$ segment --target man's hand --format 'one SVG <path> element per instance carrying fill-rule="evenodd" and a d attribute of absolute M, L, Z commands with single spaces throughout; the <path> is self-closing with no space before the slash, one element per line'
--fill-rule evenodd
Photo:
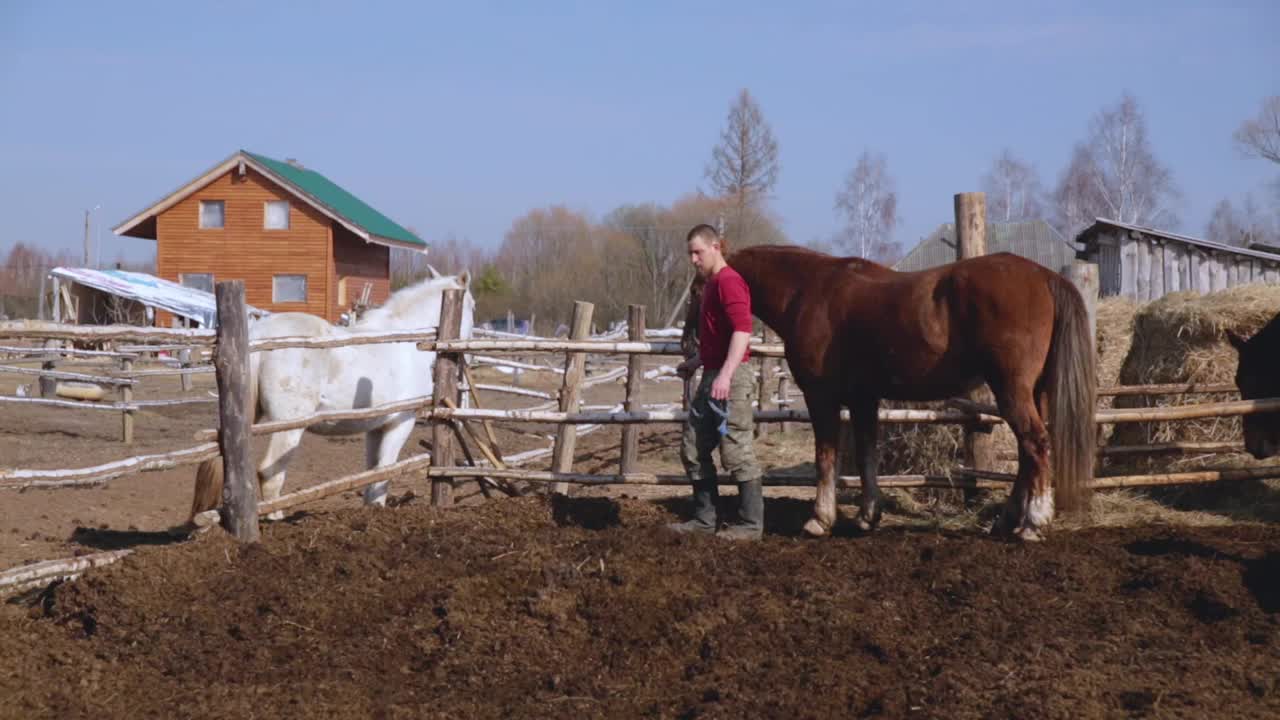
<path fill-rule="evenodd" d="M 712 399 L 719 400 L 725 400 L 729 399 L 732 375 L 721 372 L 713 382 L 710 394 Z"/>

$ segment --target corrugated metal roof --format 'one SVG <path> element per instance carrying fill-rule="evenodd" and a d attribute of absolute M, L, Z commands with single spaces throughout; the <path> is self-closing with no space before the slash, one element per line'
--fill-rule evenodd
<path fill-rule="evenodd" d="M 986 230 L 987 253 L 1010 252 L 1032 260 L 1057 273 L 1075 260 L 1077 248 L 1063 238 L 1043 220 L 1003 223 L 989 223 Z M 944 223 L 908 253 L 894 268 L 901 271 L 919 271 L 956 261 L 955 227 L 953 223 Z"/>
<path fill-rule="evenodd" d="M 161 309 L 171 313 L 200 323 L 203 327 L 210 328 L 216 327 L 216 299 L 212 293 L 184 286 L 149 274 L 119 270 L 100 270 L 85 268 L 56 267 L 51 271 L 52 275 L 117 296 L 138 302 L 146 306 Z M 270 313 L 248 305 L 247 310 L 251 317 L 260 317 Z"/>
<path fill-rule="evenodd" d="M 1095 218 L 1095 223 L 1077 235 L 1077 242 L 1084 244 L 1090 242 L 1097 233 L 1107 227 L 1114 227 L 1203 248 L 1209 250 L 1267 260 L 1273 262 L 1280 262 L 1280 255 L 1269 252 L 1226 245 L 1210 241 L 1147 227 L 1125 223 L 1104 218 Z"/>

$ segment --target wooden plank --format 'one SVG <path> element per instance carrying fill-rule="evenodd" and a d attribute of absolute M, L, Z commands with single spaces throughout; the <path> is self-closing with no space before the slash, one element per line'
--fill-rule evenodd
<path fill-rule="evenodd" d="M 51 323 L 34 323 L 30 321 L 0 321 L 0 337 L 75 340 L 90 341 L 127 340 L 158 340 L 183 342 L 206 345 L 214 343 L 214 334 L 207 330 L 172 329 L 121 325 L 78 325 Z M 88 354 L 82 352 L 68 354 Z M 105 353 L 97 352 L 99 356 Z"/>
<path fill-rule="evenodd" d="M 1121 277 L 1120 292 L 1121 296 L 1137 300 L 1138 296 L 1137 287 L 1137 241 L 1126 234 L 1120 237 L 1120 273 Z"/>
<path fill-rule="evenodd" d="M 1176 265 L 1179 288 L 1182 291 L 1188 291 L 1193 289 L 1193 276 L 1191 270 L 1190 251 L 1186 246 L 1179 244 L 1176 250 Z"/>
<path fill-rule="evenodd" d="M 576 411 L 580 403 L 580 386 L 585 370 L 586 354 L 579 352 L 572 352 L 567 355 L 559 405 L 561 412 L 567 413 Z M 562 425 L 558 428 L 553 451 L 552 469 L 558 472 L 569 472 L 572 467 L 576 442 L 576 429 L 571 425 Z M 594 308 L 593 304 L 581 301 L 576 301 L 573 309 L 570 340 L 581 340 L 589 335 Z M 552 493 L 568 494 L 568 484 L 558 483 L 552 486 Z"/>
<path fill-rule="evenodd" d="M 639 400 L 640 390 L 643 380 L 643 356 L 630 354 L 628 361 L 624 400 L 624 411 L 635 412 L 639 410 Z M 639 457 L 639 443 L 640 427 L 632 425 L 623 426 L 621 437 L 620 472 L 624 474 L 634 471 Z M 633 304 L 628 306 L 628 339 L 634 341 L 644 341 L 646 326 L 645 306 Z"/>
<path fill-rule="evenodd" d="M 1193 264 L 1195 268 L 1195 285 L 1193 289 L 1200 294 L 1206 294 L 1212 291 L 1212 268 L 1209 255 L 1199 251 L 1193 253 Z"/>
<path fill-rule="evenodd" d="M 1080 293 L 1084 301 L 1088 317 L 1089 336 L 1096 345 L 1097 311 L 1097 305 L 1100 290 L 1099 286 L 1100 278 L 1099 267 L 1095 264 L 1081 261 L 1077 261 L 1067 266 L 1065 275 L 1073 284 Z"/>
<path fill-rule="evenodd" d="M 1234 384 L 1179 383 L 1181 384 L 1161 384 L 1118 386 L 1099 388 L 1097 392 L 1099 396 L 1148 395 L 1191 394 L 1226 393 L 1239 392 Z"/>
<path fill-rule="evenodd" d="M 1280 478 L 1280 465 L 1270 465 L 1260 467 L 1241 469 L 1207 470 L 1177 473 L 1119 476 L 1096 478 L 1089 484 L 1094 488 L 1111 488 L 1195 484 L 1214 482 L 1235 481 Z"/>
<path fill-rule="evenodd" d="M 217 350 L 214 361 L 219 398 L 219 444 L 225 478 L 222 517 L 223 527 L 240 542 L 257 542 L 259 538 L 257 484 L 250 456 L 250 408 L 248 326 L 244 283 L 239 280 L 218 282 L 215 289 L 218 316 L 217 337 Z"/>
<path fill-rule="evenodd" d="M 1113 409 L 1101 410 L 1096 413 L 1096 423 L 1123 423 L 1180 420 L 1214 417 L 1231 417 L 1280 411 L 1280 398 L 1270 399 L 1248 400 L 1143 409 Z"/>
<path fill-rule="evenodd" d="M 458 398 L 458 355 L 448 352 L 437 353 L 433 367 L 433 390 L 436 407 L 443 407 L 445 399 L 456 404 Z M 463 290 L 451 289 L 444 292 L 437 334 L 440 339 L 452 339 L 460 336 L 463 307 Z M 448 422 L 437 419 L 432 425 L 433 464 L 452 465 L 455 447 L 453 433 Z M 450 507 L 453 503 L 453 482 L 445 477 L 431 482 L 432 505 L 436 507 Z"/>
<path fill-rule="evenodd" d="M 0 373 L 10 373 L 24 375 L 32 375 L 54 379 L 88 382 L 105 385 L 118 386 L 135 384 L 136 380 L 122 377 L 93 375 L 45 369 L 24 368 L 8 365 L 0 365 Z"/>
<path fill-rule="evenodd" d="M 495 340 L 471 339 L 465 340 L 422 342 L 418 344 L 418 348 L 425 351 L 482 352 L 513 352 L 528 353 L 537 352 L 560 353 L 571 352 L 595 354 L 627 354 L 682 355 L 678 342 L 599 341 L 586 339 L 578 340 Z M 753 340 L 749 348 L 753 354 L 765 355 L 775 357 L 785 357 L 785 348 L 781 345 L 764 345 Z M 534 369 L 547 369 L 541 366 L 533 366 Z"/>
<path fill-rule="evenodd" d="M 1152 247 L 1153 255 L 1153 270 L 1152 293 L 1155 298 L 1161 297 L 1168 292 L 1176 292 L 1176 263 L 1174 255 L 1174 248 L 1163 242 L 1155 242 Z"/>
<path fill-rule="evenodd" d="M 59 579 L 68 579 L 77 577 L 87 570 L 107 565 L 118 561 L 134 552 L 130 549 L 120 549 L 56 560 L 48 560 L 14 568 L 0 572 L 0 594 L 8 594 L 31 587 L 49 583 Z"/>
<path fill-rule="evenodd" d="M 1135 249 L 1135 260 L 1137 268 L 1135 276 L 1136 282 L 1135 290 L 1137 299 L 1144 302 L 1152 300 L 1151 291 L 1152 268 L 1151 255 L 1151 246 L 1149 242 L 1142 239 L 1137 239 Z"/>

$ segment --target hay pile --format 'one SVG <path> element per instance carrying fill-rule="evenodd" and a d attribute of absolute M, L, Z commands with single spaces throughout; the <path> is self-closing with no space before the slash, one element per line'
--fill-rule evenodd
<path fill-rule="evenodd" d="M 1280 311 L 1280 286 L 1247 285 L 1212 294 L 1174 293 L 1143 307 L 1134 318 L 1132 343 L 1120 369 L 1119 382 L 1125 385 L 1176 383 L 1233 383 L 1237 364 L 1236 354 L 1225 338 L 1228 328 L 1246 336 L 1253 334 Z M 1109 439 L 1112 446 L 1194 441 L 1232 442 L 1242 439 L 1240 418 L 1211 418 L 1191 421 L 1117 425 Z M 1115 407 L 1157 407 L 1239 399 L 1236 393 L 1202 395 L 1116 398 Z M 1204 457 L 1172 456 L 1126 459 L 1106 463 L 1110 467 L 1149 471 L 1177 470 L 1192 463 L 1203 464 Z M 1222 456 L 1223 464 L 1244 465 L 1249 463 L 1247 455 Z"/>

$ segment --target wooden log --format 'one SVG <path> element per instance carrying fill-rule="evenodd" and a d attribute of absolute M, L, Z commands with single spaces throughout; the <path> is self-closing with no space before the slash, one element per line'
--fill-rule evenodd
<path fill-rule="evenodd" d="M 409 342 L 424 344 L 434 343 L 437 337 L 436 331 L 410 330 L 366 333 L 351 333 L 329 338 L 287 337 L 257 340 L 251 342 L 249 348 L 251 352 L 259 352 L 291 348 L 299 348 L 316 349 L 374 344 Z M 436 348 L 422 348 L 432 350 Z"/>
<path fill-rule="evenodd" d="M 126 407 L 121 413 L 122 442 L 126 444 L 132 444 L 134 437 L 134 416 L 135 410 Z M 132 384 L 126 384 L 119 387 L 120 403 L 126 406 L 131 406 L 133 398 L 133 389 Z M 129 358 L 121 358 L 120 363 L 121 373 L 126 376 L 132 371 L 133 360 Z"/>
<path fill-rule="evenodd" d="M 78 400 L 98 401 L 104 397 L 106 392 L 102 386 L 93 383 L 75 382 L 59 382 L 56 387 L 55 394 L 60 397 Z"/>
<path fill-rule="evenodd" d="M 560 411 L 564 413 L 576 412 L 580 402 L 581 384 L 585 371 L 586 354 L 579 352 L 569 352 L 566 357 L 565 370 L 560 397 Z M 572 467 L 577 434 L 577 428 L 567 424 L 558 428 L 553 451 L 552 469 L 558 472 L 569 472 Z M 594 304 L 576 300 L 572 316 L 570 340 L 579 341 L 588 335 L 594 310 Z M 552 486 L 552 493 L 568 494 L 568 484 L 558 483 Z"/>
<path fill-rule="evenodd" d="M 614 382 L 625 377 L 628 373 L 628 367 L 623 366 L 593 376 L 585 377 L 581 384 L 581 389 L 585 389 L 610 382 Z M 634 358 L 638 357 L 633 355 Z"/>
<path fill-rule="evenodd" d="M 965 260 L 986 255 L 986 211 L 985 194 L 980 192 L 957 193 L 954 197 L 954 208 L 956 231 L 957 260 Z M 975 422 L 967 425 L 964 434 L 964 462 L 966 467 L 977 470 L 986 470 L 994 467 L 995 461 L 994 439 L 989 427 Z M 990 391 L 985 385 L 969 393 L 967 397 L 974 402 L 990 405 L 995 401 Z M 974 493 L 966 493 L 966 500 L 974 500 Z"/>
<path fill-rule="evenodd" d="M 217 442 L 209 442 L 193 447 L 167 453 L 142 455 L 91 467 L 74 469 L 12 469 L 0 470 L 0 489 L 19 490 L 99 486 L 116 477 L 127 474 L 171 469 L 179 466 L 198 463 L 216 457 L 219 453 Z"/>
<path fill-rule="evenodd" d="M 548 372 L 559 374 L 563 374 L 563 368 L 549 366 L 504 359 L 481 355 L 472 355 L 470 361 L 480 364 L 511 368 L 521 370 Z"/>
<path fill-rule="evenodd" d="M 1152 282 L 1151 293 L 1154 298 L 1159 298 L 1169 292 L 1177 292 L 1176 261 L 1174 248 L 1163 242 L 1156 241 L 1151 245 L 1152 259 Z"/>
<path fill-rule="evenodd" d="M 159 340 L 208 345 L 215 341 L 214 331 L 199 329 L 172 329 L 122 325 L 84 325 L 49 323 L 36 323 L 29 321 L 0 322 L 0 337 L 13 338 L 28 338 L 97 341 L 120 340 Z"/>
<path fill-rule="evenodd" d="M 121 549 L 56 560 L 48 560 L 14 568 L 0 572 L 0 594 L 9 594 L 37 585 L 49 583 L 58 579 L 67 579 L 77 577 L 87 570 L 113 563 L 133 553 L 131 549 Z"/>
<path fill-rule="evenodd" d="M 1140 238 L 1135 241 L 1136 281 L 1136 298 L 1143 302 L 1152 300 L 1151 293 L 1151 276 L 1152 272 L 1151 261 L 1150 242 Z"/>
<path fill-rule="evenodd" d="M 1110 409 L 1097 411 L 1096 423 L 1127 423 L 1194 419 L 1212 417 L 1228 417 L 1275 412 L 1280 411 L 1280 398 L 1247 400 L 1192 405 L 1137 409 Z"/>
<path fill-rule="evenodd" d="M 222 526 L 240 542 L 255 542 L 259 540 L 257 481 L 253 471 L 250 453 L 250 406 L 248 330 L 244 283 L 239 280 L 218 282 L 215 288 L 217 310 L 217 348 L 214 360 L 219 398 L 219 421 L 218 440 L 223 463 L 224 476 Z"/>
<path fill-rule="evenodd" d="M 455 404 L 458 397 L 459 358 L 457 354 L 450 352 L 437 352 L 433 369 L 434 400 L 437 408 L 443 407 L 446 400 Z M 463 290 L 445 290 L 441 309 L 441 313 L 436 336 L 445 341 L 460 337 L 463 308 Z M 433 464 L 453 465 L 454 439 L 447 424 L 439 421 L 432 423 Z M 453 503 L 453 484 L 450 479 L 442 478 L 432 482 L 432 505 L 436 507 L 450 507 Z"/>
<path fill-rule="evenodd" d="M 111 386 L 132 385 L 136 383 L 135 379 L 110 376 L 103 376 L 53 370 L 53 362 L 48 362 L 48 367 L 40 369 L 18 367 L 9 365 L 0 365 L 0 373 L 9 373 L 23 375 L 32 375 L 55 380 L 65 380 L 85 382 Z"/>
<path fill-rule="evenodd" d="M 417 473 L 427 469 L 432 461 L 432 455 L 425 453 L 410 457 L 392 464 L 331 480 L 317 485 L 280 496 L 273 500 L 259 503 L 256 509 L 257 515 L 266 515 L 274 512 L 287 510 L 297 506 L 347 491 L 353 491 L 384 480 L 391 480 Z M 475 469 L 469 469 L 473 476 L 478 473 Z"/>
<path fill-rule="evenodd" d="M 1117 386 L 1105 388 L 1099 388 L 1097 392 L 1099 396 L 1163 395 L 1178 394 L 1197 394 L 1238 393 L 1238 388 L 1233 384 L 1217 384 L 1184 383 L 1180 384 L 1162 384 Z"/>
<path fill-rule="evenodd" d="M 790 384 L 792 381 L 789 370 L 779 374 L 778 381 L 778 393 L 777 408 L 783 410 L 789 409 L 792 404 L 790 397 Z M 785 422 L 780 423 L 780 431 L 784 434 L 789 434 L 794 427 L 791 423 Z"/>
<path fill-rule="evenodd" d="M 685 411 L 671 410 L 644 410 L 636 413 L 616 412 L 582 412 L 570 413 L 548 410 L 526 409 L 499 410 L 487 409 L 462 409 L 455 411 L 444 408 L 437 408 L 428 414 L 436 418 L 473 419 L 530 423 L 569 424 L 683 423 L 687 417 Z M 971 423 L 994 424 L 1004 422 L 1000 417 L 983 414 L 975 416 L 971 413 L 952 410 L 881 409 L 880 423 L 910 423 L 929 424 L 942 423 L 965 424 Z M 755 422 L 809 422 L 807 411 L 797 410 L 772 410 L 754 412 Z M 849 422 L 849 415 L 847 410 L 841 412 L 842 421 Z"/>
<path fill-rule="evenodd" d="M 1253 468 L 1193 471 L 1177 473 L 1118 476 L 1097 478 L 1090 484 L 1094 488 L 1112 488 L 1196 484 L 1216 482 L 1280 478 L 1280 465 L 1271 465 Z"/>
<path fill-rule="evenodd" d="M 757 380 L 757 401 L 759 410 L 769 410 L 775 407 L 769 390 L 769 386 L 774 377 L 774 371 L 779 363 L 776 358 L 765 356 L 759 356 L 758 361 L 759 376 Z M 770 427 L 767 423 L 754 425 L 756 439 L 767 435 Z M 772 331 L 766 327 L 762 344 L 774 344 L 769 341 Z M 776 334 L 774 340 L 776 344 Z"/>
<path fill-rule="evenodd" d="M 552 340 L 502 340 L 468 339 L 464 340 L 420 342 L 418 348 L 425 351 L 534 353 L 538 352 L 561 353 L 622 354 L 681 355 L 679 342 L 629 341 L 602 341 L 586 339 Z M 785 357 L 783 345 L 751 344 L 751 353 L 775 357 Z M 534 369 L 545 369 L 541 366 L 533 366 Z"/>
<path fill-rule="evenodd" d="M 526 397 L 531 397 L 543 399 L 554 399 L 554 396 L 550 393 L 506 385 L 480 383 L 469 387 L 474 389 Z"/>
<path fill-rule="evenodd" d="M 640 389 L 643 378 L 643 357 L 638 355 L 630 355 L 628 361 L 623 409 L 627 412 L 634 412 L 638 411 Z M 632 425 L 622 427 L 619 472 L 626 474 L 634 471 L 639 458 L 639 444 L 640 428 Z M 633 304 L 628 307 L 628 339 L 634 341 L 644 341 L 646 327 L 645 306 Z"/>
<path fill-rule="evenodd" d="M 688 478 L 682 474 L 672 474 L 639 472 L 624 474 L 596 474 L 520 469 L 493 470 L 462 467 L 432 467 L 427 472 L 433 477 L 473 477 L 479 474 L 538 482 L 590 485 L 688 485 Z M 975 478 L 917 475 L 878 476 L 878 484 L 883 488 L 925 487 L 962 488 L 1007 488 L 1009 483 Z M 765 486 L 810 487 L 816 484 L 812 474 L 775 473 L 763 475 Z M 836 479 L 838 488 L 853 489 L 861 487 L 859 476 L 839 475 Z M 732 478 L 726 475 L 718 478 L 721 485 L 734 485 Z"/>
<path fill-rule="evenodd" d="M 130 373 L 131 378 L 155 377 L 168 376 L 180 376 L 186 379 L 183 389 L 190 390 L 190 376 L 198 374 L 210 374 L 214 372 L 212 365 L 202 365 L 196 366 L 188 365 L 175 368 L 167 368 L 148 370 L 135 370 Z"/>
<path fill-rule="evenodd" d="M 53 355 L 57 357 L 83 357 L 116 358 L 131 356 L 137 358 L 136 354 L 113 351 L 96 351 L 80 350 L 72 348 L 46 347 L 0 346 L 0 353 L 15 355 L 43 357 L 49 355 Z"/>
<path fill-rule="evenodd" d="M 505 469 L 506 465 L 497 455 L 495 451 L 484 442 L 474 431 L 470 425 L 463 420 L 456 424 L 459 433 L 465 432 L 492 467 L 499 469 Z M 509 496 L 517 496 L 521 493 L 508 483 L 496 478 L 486 477 L 489 481 Z M 451 400 L 445 397 L 444 404 L 452 409 L 457 409 L 457 405 Z M 466 445 L 462 444 L 464 451 L 466 453 Z M 470 462 L 475 465 L 475 461 L 468 458 Z"/>
<path fill-rule="evenodd" d="M 1099 455 L 1106 456 L 1140 455 L 1153 454 L 1212 454 L 1244 452 L 1245 448 L 1243 442 L 1201 442 L 1187 441 L 1169 443 L 1129 446 L 1112 446 L 1099 448 Z"/>
<path fill-rule="evenodd" d="M 482 405 L 474 383 L 471 376 L 469 365 L 462 361 L 461 365 L 464 378 L 469 389 L 473 404 L 477 408 L 481 408 Z M 493 428 L 491 422 L 487 420 L 482 420 L 482 426 L 484 427 L 490 446 L 499 459 L 503 456 Z"/>

